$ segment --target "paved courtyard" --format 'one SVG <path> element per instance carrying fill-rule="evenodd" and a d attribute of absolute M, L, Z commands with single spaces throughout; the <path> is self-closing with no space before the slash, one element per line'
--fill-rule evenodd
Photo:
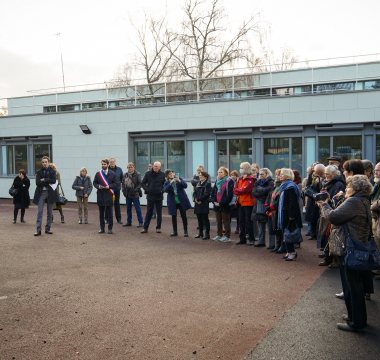
<path fill-rule="evenodd" d="M 155 233 L 154 219 L 147 235 L 141 235 L 134 215 L 132 227 L 123 227 L 119 224 L 114 224 L 114 235 L 99 234 L 97 205 L 90 204 L 89 225 L 78 225 L 76 204 L 70 203 L 64 207 L 65 224 L 59 223 L 59 213 L 54 211 L 53 235 L 34 236 L 37 207 L 31 206 L 26 213 L 26 224 L 12 224 L 13 206 L 10 200 L 0 199 L 0 359 L 228 359 L 244 359 L 282 318 L 317 280 L 325 269 L 318 266 L 316 241 L 305 241 L 298 253 L 297 261 L 284 262 L 281 255 L 273 254 L 264 248 L 234 245 L 239 236 L 233 235 L 231 244 L 196 239 L 196 219 L 189 218 L 189 237 L 168 237 L 172 231 L 171 220 L 165 209 L 161 235 Z M 331 300 L 334 293 L 340 291 L 339 281 L 330 286 Z M 212 226 L 211 235 L 216 236 L 216 227 Z M 336 270 L 329 269 L 325 273 L 337 274 Z M 337 321 L 327 325 L 333 328 Z M 122 220 L 126 220 L 125 207 Z M 251 354 L 252 359 L 262 358 Z M 193 217 L 191 209 L 187 216 Z"/>

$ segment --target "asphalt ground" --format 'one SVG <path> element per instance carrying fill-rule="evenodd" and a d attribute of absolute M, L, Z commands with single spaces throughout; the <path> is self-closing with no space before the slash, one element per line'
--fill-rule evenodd
<path fill-rule="evenodd" d="M 234 244 L 238 239 L 238 235 L 232 235 L 232 243 L 224 243 L 195 239 L 197 222 L 189 210 L 189 238 L 168 236 L 172 232 L 171 221 L 165 208 L 161 235 L 154 232 L 155 219 L 151 224 L 148 234 L 140 234 L 135 214 L 132 227 L 123 227 L 119 224 L 114 224 L 114 235 L 99 234 L 97 205 L 89 204 L 89 225 L 78 225 L 76 204 L 70 202 L 64 207 L 65 224 L 59 223 L 59 213 L 54 211 L 53 235 L 34 237 L 37 208 L 33 205 L 26 212 L 25 223 L 12 224 L 13 206 L 10 200 L 0 199 L 0 359 L 243 359 L 249 355 L 250 359 L 269 358 L 297 359 L 291 351 L 285 355 L 282 351 L 292 344 L 303 348 L 309 357 L 298 358 L 323 359 L 311 344 L 316 343 L 326 331 L 336 334 L 335 325 L 344 309 L 344 304 L 332 296 L 341 289 L 337 270 L 329 269 L 320 277 L 325 268 L 318 267 L 316 242 L 304 240 L 296 261 L 286 262 L 266 249 Z M 256 353 L 267 340 L 278 353 Z M 371 319 L 373 309 L 369 308 L 370 326 L 367 337 L 374 337 L 378 328 Z M 292 323 L 284 320 L 290 317 L 293 322 L 292 331 L 279 327 Z M 321 299 L 334 305 L 326 310 Z M 328 309 L 328 321 L 319 321 L 324 314 Z M 351 339 L 356 335 L 344 333 L 344 339 Z M 370 306 L 377 307 L 376 294 Z M 216 235 L 216 229 L 213 225 L 211 232 L 212 237 Z M 126 221 L 125 207 L 122 214 Z"/>

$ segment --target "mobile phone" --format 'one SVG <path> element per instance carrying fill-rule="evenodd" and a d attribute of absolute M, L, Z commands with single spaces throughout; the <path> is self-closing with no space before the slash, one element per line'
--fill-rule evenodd
<path fill-rule="evenodd" d="M 176 173 L 176 177 L 180 178 L 179 177 L 179 173 Z"/>

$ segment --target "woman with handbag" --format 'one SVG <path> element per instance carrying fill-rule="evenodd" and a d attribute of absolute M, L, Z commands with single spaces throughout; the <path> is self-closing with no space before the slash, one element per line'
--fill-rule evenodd
<path fill-rule="evenodd" d="M 267 216 L 265 207 L 266 201 L 267 196 L 272 190 L 274 186 L 274 182 L 272 178 L 272 174 L 270 170 L 266 168 L 259 169 L 259 177 L 254 186 L 252 193 L 253 197 L 256 198 L 255 205 L 253 209 L 253 213 L 255 213 L 255 219 L 258 223 L 259 231 L 259 240 L 255 247 L 265 247 L 265 228 L 268 228 L 272 226 L 271 222 L 271 218 Z M 275 235 L 269 235 L 269 243 L 267 249 L 271 250 L 275 248 Z"/>
<path fill-rule="evenodd" d="M 253 224 L 251 216 L 253 207 L 256 199 L 252 195 L 252 190 L 256 181 L 256 179 L 251 175 L 252 173 L 251 165 L 247 162 L 240 163 L 240 172 L 241 176 L 237 181 L 234 188 L 233 192 L 237 197 L 236 203 L 238 208 L 240 224 L 240 234 L 239 236 L 240 240 L 235 245 L 247 244 L 246 235 L 246 231 L 248 232 L 249 240 L 249 245 L 254 245 L 255 238 L 253 231 Z"/>
<path fill-rule="evenodd" d="M 282 229 L 284 233 L 284 240 L 287 252 L 284 258 L 287 261 L 295 260 L 297 256 L 297 252 L 295 252 L 294 245 L 302 241 L 301 230 L 300 230 L 303 226 L 299 206 L 299 201 L 301 197 L 301 194 L 297 185 L 293 182 L 294 176 L 292 169 L 286 168 L 281 168 L 280 179 L 282 183 L 279 189 L 281 193 L 278 208 L 278 219 L 277 221 L 279 229 Z"/>
<path fill-rule="evenodd" d="M 72 190 L 76 190 L 75 194 L 77 198 L 78 210 L 79 224 L 82 224 L 83 218 L 83 212 L 84 214 L 84 223 L 88 225 L 88 198 L 92 192 L 93 186 L 91 180 L 91 176 L 87 175 L 87 169 L 84 167 L 82 167 L 79 174 L 76 176 L 72 186 Z"/>
<path fill-rule="evenodd" d="M 14 215 L 13 224 L 15 224 L 17 219 L 19 209 L 21 209 L 21 223 L 25 223 L 24 217 L 26 208 L 29 208 L 30 202 L 29 189 L 30 185 L 30 181 L 28 178 L 24 169 L 21 169 L 18 176 L 14 179 L 12 187 L 16 190 L 15 194 L 13 198 L 14 210 Z"/>
<path fill-rule="evenodd" d="M 214 186 L 211 193 L 211 201 L 214 205 L 214 209 L 217 225 L 217 236 L 213 239 L 214 241 L 229 242 L 231 234 L 230 213 L 230 204 L 234 194 L 233 193 L 234 183 L 228 176 L 228 170 L 223 166 L 218 169 L 218 176 Z M 225 229 L 225 235 L 223 238 L 223 224 Z"/>
<path fill-rule="evenodd" d="M 201 171 L 199 175 L 199 182 L 196 184 L 194 194 L 194 202 L 195 200 L 194 213 L 197 215 L 199 232 L 195 238 L 201 238 L 204 240 L 210 239 L 210 222 L 208 217 L 209 211 L 209 201 L 211 193 L 211 184 L 208 180 L 210 176 L 206 171 Z M 203 234 L 204 224 L 205 226 L 205 233 L 203 237 Z"/>
<path fill-rule="evenodd" d="M 60 174 L 56 166 L 52 163 L 50 163 L 51 170 L 52 169 L 56 171 L 56 177 L 58 181 L 58 185 L 57 186 L 56 191 L 58 195 L 58 198 L 60 198 L 60 194 L 59 187 L 61 187 L 62 192 L 63 192 L 61 184 Z M 54 203 L 53 208 L 53 210 L 58 210 L 61 216 L 61 223 L 65 223 L 64 218 L 62 206 L 61 204 Z M 52 217 L 52 223 L 53 221 L 53 215 Z M 63 195 L 64 197 L 64 194 Z"/>
<path fill-rule="evenodd" d="M 329 199 L 317 202 L 321 209 L 322 214 L 331 224 L 331 229 L 329 242 L 330 250 L 330 255 L 335 255 L 339 257 L 339 265 L 342 284 L 347 313 L 343 318 L 346 322 L 337 324 L 338 329 L 349 331 L 364 331 L 367 321 L 364 281 L 370 271 L 351 270 L 344 261 L 347 236 L 344 227 L 345 224 L 350 237 L 361 243 L 368 243 L 371 232 L 371 220 L 369 215 L 370 203 L 369 198 L 372 192 L 373 187 L 365 175 L 349 176 L 346 180 L 346 200 L 338 207 L 334 210 L 329 203 Z"/>
<path fill-rule="evenodd" d="M 188 237 L 188 224 L 186 215 L 186 211 L 191 208 L 190 202 L 184 189 L 188 188 L 187 187 L 187 183 L 180 177 L 175 177 L 174 171 L 167 169 L 165 173 L 166 182 L 164 184 L 164 190 L 167 194 L 167 200 L 168 214 L 172 216 L 173 233 L 170 235 L 171 237 L 178 236 L 177 225 L 177 209 L 179 210 L 182 220 L 184 232 L 184 237 Z"/>

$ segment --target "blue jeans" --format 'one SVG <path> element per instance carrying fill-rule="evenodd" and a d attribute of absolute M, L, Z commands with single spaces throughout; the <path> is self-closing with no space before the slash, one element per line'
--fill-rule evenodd
<path fill-rule="evenodd" d="M 139 224 L 142 223 L 143 223 L 143 218 L 140 205 L 139 197 L 135 197 L 137 198 L 126 198 L 127 214 L 127 223 L 132 223 L 132 202 L 135 208 Z"/>

